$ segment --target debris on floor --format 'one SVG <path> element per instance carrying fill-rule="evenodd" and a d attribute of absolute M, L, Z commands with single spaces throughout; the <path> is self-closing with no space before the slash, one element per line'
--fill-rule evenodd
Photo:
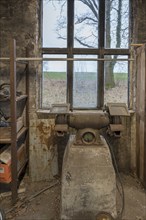
<path fill-rule="evenodd" d="M 37 182 L 31 182 L 28 176 L 26 176 L 23 181 L 23 188 L 25 188 L 24 192 L 19 193 L 19 197 L 18 201 L 15 206 L 11 206 L 11 199 L 10 195 L 5 196 L 0 198 L 0 204 L 4 209 L 6 213 L 7 220 L 59 220 L 60 212 L 60 199 L 61 185 L 59 179 L 55 179 L 49 182 L 45 181 Z M 129 175 L 121 174 L 121 178 L 124 191 L 124 204 L 125 208 L 123 214 L 122 220 L 146 220 L 146 192 L 139 182 L 136 177 Z M 117 189 L 117 209 L 120 210 L 121 208 L 121 198 Z"/>

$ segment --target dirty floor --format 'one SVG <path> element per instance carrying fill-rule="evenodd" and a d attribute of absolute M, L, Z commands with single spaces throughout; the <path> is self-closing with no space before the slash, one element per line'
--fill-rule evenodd
<path fill-rule="evenodd" d="M 59 179 L 55 179 L 50 182 L 40 182 L 34 183 L 30 182 L 29 177 L 26 176 L 23 181 L 22 189 L 26 189 L 25 192 L 19 194 L 19 199 L 15 207 L 11 207 L 11 197 L 0 197 L 0 204 L 5 210 L 7 214 L 7 219 L 16 220 L 59 220 L 60 202 L 60 191 L 61 187 Z M 146 220 L 146 192 L 143 188 L 139 182 L 134 176 L 121 174 L 122 183 L 124 188 L 125 207 L 122 219 L 125 220 Z M 117 189 L 117 202 L 118 210 L 122 209 L 121 208 L 121 197 L 119 192 Z M 120 184 L 118 184 L 118 185 L 120 189 Z"/>

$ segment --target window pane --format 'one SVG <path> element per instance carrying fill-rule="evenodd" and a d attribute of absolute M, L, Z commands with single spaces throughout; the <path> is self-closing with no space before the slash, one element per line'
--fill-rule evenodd
<path fill-rule="evenodd" d="M 52 104 L 57 103 L 66 103 L 66 61 L 43 61 L 43 70 L 42 89 L 42 107 L 45 108 L 50 108 Z M 66 58 L 66 56 L 64 55 L 44 55 L 44 58 L 55 58 L 57 57 L 62 58 Z"/>
<path fill-rule="evenodd" d="M 67 43 L 66 37 L 67 35 L 67 7 L 66 0 L 57 0 L 53 1 L 43 0 L 43 47 L 66 47 Z"/>
<path fill-rule="evenodd" d="M 110 102 L 114 102 L 119 103 L 117 102 L 127 103 L 128 91 L 128 61 L 123 61 L 111 62 L 106 61 L 105 64 L 105 103 Z M 119 56 L 116 58 L 121 59 L 119 58 L 126 59 L 129 57 L 125 56 Z M 105 57 L 108 58 L 112 58 L 109 56 Z"/>
<path fill-rule="evenodd" d="M 74 47 L 79 47 L 84 48 L 93 47 L 97 48 L 98 46 L 98 5 L 98 0 L 91 0 L 93 1 L 86 0 L 82 1 L 78 0 L 75 0 L 75 12 L 74 31 L 75 31 L 74 36 Z"/>
<path fill-rule="evenodd" d="M 74 61 L 74 65 L 73 84 L 73 107 L 76 108 L 96 108 L 97 106 L 97 61 Z M 75 58 L 91 58 L 91 56 L 87 56 L 83 55 L 85 56 L 75 56 Z M 92 56 L 92 58 L 97 58 L 97 56 Z"/>
<path fill-rule="evenodd" d="M 106 28 L 105 39 L 105 46 L 108 48 L 127 48 L 129 43 L 129 0 L 106 0 L 106 20 L 105 24 Z"/>

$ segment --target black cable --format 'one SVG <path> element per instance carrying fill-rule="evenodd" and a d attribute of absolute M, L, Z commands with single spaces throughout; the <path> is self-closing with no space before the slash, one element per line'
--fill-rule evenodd
<path fill-rule="evenodd" d="M 122 192 L 120 193 L 122 201 L 122 205 L 120 213 L 118 214 L 118 218 L 120 218 L 120 220 L 122 219 L 123 213 L 125 206 L 125 199 L 124 190 L 121 177 L 119 171 L 115 156 L 110 142 L 108 138 L 107 139 L 107 135 L 106 133 L 102 131 L 103 135 L 103 136 L 105 139 L 109 147 L 110 151 L 111 152 L 114 164 L 114 167 L 117 173 L 121 187 Z M 119 192 L 120 192 L 120 190 L 117 184 L 116 185 Z"/>

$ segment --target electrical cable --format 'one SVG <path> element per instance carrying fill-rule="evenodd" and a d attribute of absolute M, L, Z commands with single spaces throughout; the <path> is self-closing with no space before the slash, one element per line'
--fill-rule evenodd
<path fill-rule="evenodd" d="M 105 139 L 108 145 L 113 159 L 114 165 L 114 167 L 117 173 L 119 180 L 119 182 L 121 186 L 121 190 L 122 192 L 120 194 L 122 201 L 122 205 L 119 215 L 118 213 L 118 218 L 120 218 L 120 220 L 122 219 L 123 213 L 125 206 L 125 199 L 124 190 L 121 177 L 119 171 L 115 156 L 113 150 L 109 139 L 108 138 L 106 133 L 102 131 L 103 135 L 103 136 Z M 116 185 L 119 192 L 120 192 L 120 190 L 117 184 Z"/>

